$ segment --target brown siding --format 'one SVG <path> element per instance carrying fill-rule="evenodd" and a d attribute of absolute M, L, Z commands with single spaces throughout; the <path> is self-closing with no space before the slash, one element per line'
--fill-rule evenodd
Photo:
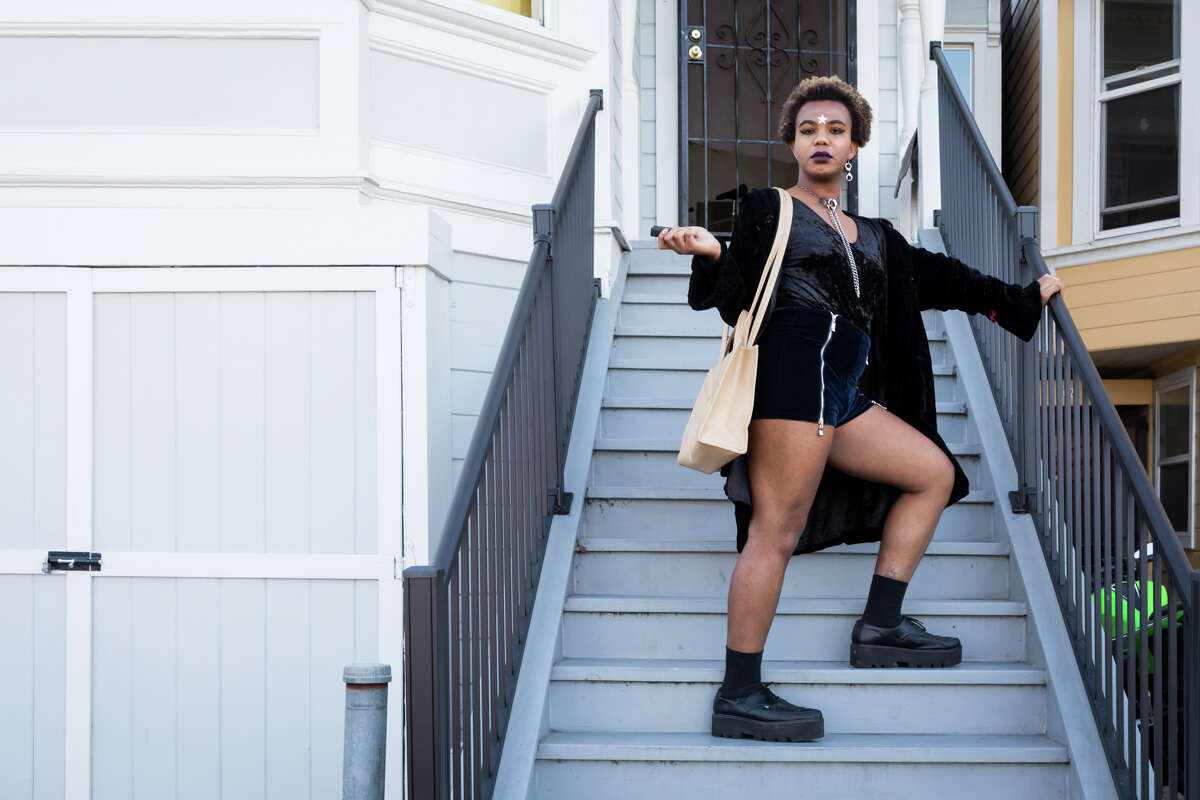
<path fill-rule="evenodd" d="M 1018 205 L 1038 205 L 1040 78 L 1040 41 L 1039 8 L 1041 0 L 1005 0 L 1002 11 L 1002 126 L 1003 134 L 1001 171 Z"/>

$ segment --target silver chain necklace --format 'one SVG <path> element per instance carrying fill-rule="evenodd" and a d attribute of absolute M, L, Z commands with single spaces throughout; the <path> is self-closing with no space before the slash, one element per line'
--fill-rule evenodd
<path fill-rule="evenodd" d="M 858 273 L 855 260 L 849 243 L 841 224 L 837 213 L 838 203 L 837 198 L 824 198 L 806 186 L 797 184 L 801 188 L 817 197 L 820 202 L 827 208 L 836 229 L 844 245 L 851 270 L 855 293 L 856 297 L 861 297 Z"/>

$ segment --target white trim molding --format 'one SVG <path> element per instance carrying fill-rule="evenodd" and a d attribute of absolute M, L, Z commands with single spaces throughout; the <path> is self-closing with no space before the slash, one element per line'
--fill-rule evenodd
<path fill-rule="evenodd" d="M 1099 88 L 1102 71 L 1102 53 L 1098 41 L 1104 0 L 1076 0 L 1073 21 L 1059 20 L 1058 24 L 1074 24 L 1073 111 L 1074 149 L 1071 242 L 1060 243 L 1060 248 L 1112 241 L 1125 242 L 1163 231 L 1191 230 L 1200 225 L 1200 153 L 1184 144 L 1200 138 L 1200 54 L 1187 45 L 1200 37 L 1200 14 L 1195 4 L 1181 3 L 1181 58 L 1179 77 L 1166 77 L 1166 83 L 1180 82 L 1180 217 L 1176 219 L 1158 221 L 1101 232 L 1099 218 L 1102 162 Z"/>
<path fill-rule="evenodd" d="M 1160 394 L 1182 388 L 1188 389 L 1188 449 L 1186 459 L 1188 468 L 1185 531 L 1179 536 L 1180 543 L 1189 550 L 1196 546 L 1195 536 L 1196 522 L 1195 518 L 1197 441 L 1196 435 L 1197 367 L 1193 364 L 1156 379 L 1153 384 L 1153 415 L 1154 423 L 1151 433 L 1153 437 L 1152 448 L 1154 461 L 1152 473 L 1156 497 L 1161 490 L 1160 469 L 1163 459 L 1159 445 L 1159 437 L 1161 421 Z M 1180 456 L 1169 457 L 1176 463 Z"/>

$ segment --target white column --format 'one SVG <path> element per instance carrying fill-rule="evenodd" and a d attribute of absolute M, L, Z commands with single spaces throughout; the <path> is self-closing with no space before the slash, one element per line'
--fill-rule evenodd
<path fill-rule="evenodd" d="M 933 209 L 940 207 L 940 146 L 938 104 L 938 68 L 929 56 L 929 42 L 943 40 L 945 21 L 945 0 L 920 0 L 920 17 L 922 40 L 922 61 L 924 65 L 924 75 L 920 97 L 920 136 L 918 142 L 920 152 L 919 215 L 919 227 L 933 227 Z"/>
<path fill-rule="evenodd" d="M 901 160 L 917 126 L 920 88 L 924 73 L 924 63 L 927 57 L 927 49 L 921 45 L 920 0 L 899 0 L 897 29 L 899 70 L 898 115 L 899 140 L 897 144 L 897 151 Z M 916 227 L 912 211 L 912 172 L 911 167 L 901 187 L 898 206 L 898 220 L 901 232 L 911 239 L 915 238 Z"/>
<path fill-rule="evenodd" d="M 452 256 L 450 225 L 431 209 L 427 213 L 428 228 L 420 234 L 427 237 L 426 253 L 417 262 L 397 266 L 397 283 L 401 290 L 400 343 L 402 427 L 401 469 L 403 474 L 403 566 L 429 564 L 437 553 L 454 488 L 451 479 L 450 323 L 449 319 L 450 285 L 446 270 Z"/>
<path fill-rule="evenodd" d="M 635 78 L 636 38 L 639 34 L 637 0 L 621 0 L 622 29 L 621 34 L 623 54 L 621 75 L 622 105 L 622 161 L 625 166 L 621 189 L 624 200 L 620 224 L 626 239 L 648 238 L 648 234 L 638 230 L 640 216 L 639 199 L 639 177 L 641 172 L 640 153 L 639 87 Z"/>

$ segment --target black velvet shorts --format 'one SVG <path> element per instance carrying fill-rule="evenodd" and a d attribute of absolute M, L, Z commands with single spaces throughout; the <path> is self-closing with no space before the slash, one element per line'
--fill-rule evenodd
<path fill-rule="evenodd" d="M 755 395 L 752 418 L 781 418 L 819 423 L 818 433 L 822 433 L 824 424 L 835 426 L 844 424 L 868 410 L 874 402 L 860 393 L 857 383 L 865 369 L 871 344 L 869 335 L 843 315 L 797 303 L 775 307 L 758 340 L 759 349 Z"/>

